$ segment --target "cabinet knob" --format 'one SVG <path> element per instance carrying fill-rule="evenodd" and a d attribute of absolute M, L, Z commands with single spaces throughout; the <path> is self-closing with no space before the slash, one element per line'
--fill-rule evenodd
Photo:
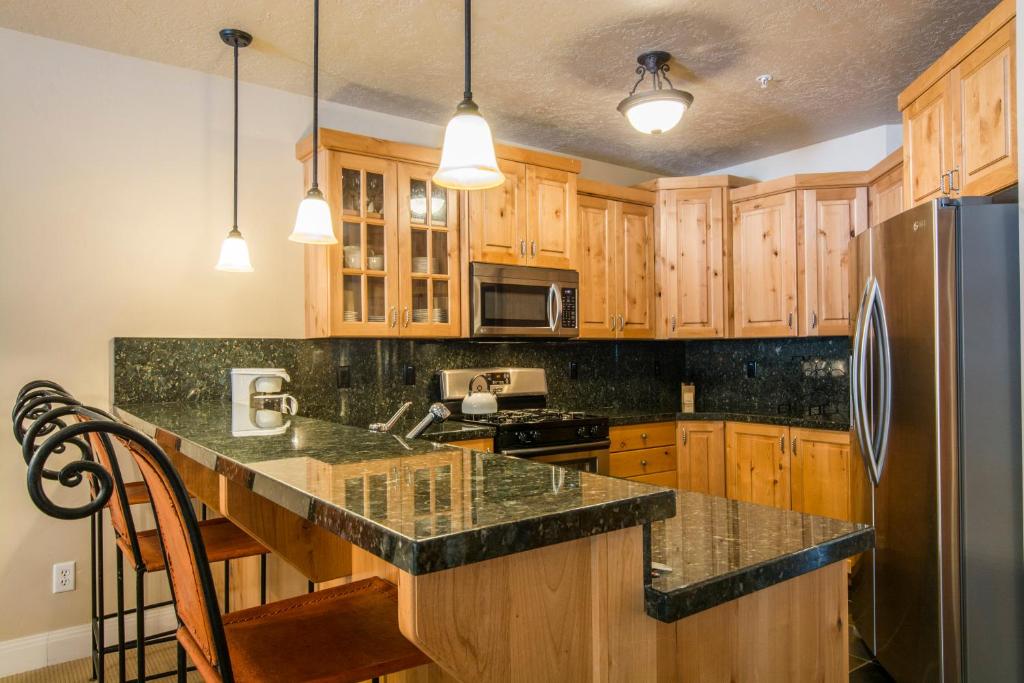
<path fill-rule="evenodd" d="M 645 432 L 644 431 L 641 435 L 642 440 L 647 440 L 648 436 L 649 435 Z"/>
<path fill-rule="evenodd" d="M 640 462 L 640 463 L 642 467 L 646 467 L 648 463 L 647 461 L 642 459 Z"/>

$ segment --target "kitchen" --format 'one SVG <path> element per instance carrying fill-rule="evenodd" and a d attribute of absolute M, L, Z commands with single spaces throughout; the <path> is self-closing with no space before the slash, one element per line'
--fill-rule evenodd
<path fill-rule="evenodd" d="M 883 254 L 863 258 L 870 227 L 940 196 L 989 196 L 1016 208 L 1015 6 L 1005 2 L 966 5 L 933 25 L 932 53 L 896 75 L 878 127 L 758 163 L 750 152 L 704 162 L 687 126 L 709 131 L 700 109 L 725 95 L 686 75 L 703 63 L 680 46 L 668 64 L 643 52 L 696 29 L 677 15 L 631 15 L 643 43 L 605 76 L 615 107 L 640 75 L 642 95 L 657 77 L 689 108 L 671 131 L 647 136 L 623 113 L 603 111 L 595 126 L 615 125 L 604 152 L 559 127 L 564 144 L 509 118 L 492 52 L 508 30 L 485 3 L 474 4 L 471 42 L 462 3 L 447 3 L 432 20 L 451 43 L 424 78 L 441 85 L 437 111 L 349 80 L 375 51 L 337 44 L 357 24 L 380 28 L 385 18 L 369 9 L 325 2 L 319 62 L 320 102 L 311 99 L 313 6 L 288 9 L 278 22 L 191 7 L 209 28 L 197 36 L 187 8 L 163 17 L 184 41 L 176 57 L 111 9 L 115 30 L 99 30 L 69 10 L 60 18 L 16 2 L 0 16 L 10 67 L 4 77 L 27 104 L 3 140 L 21 170 L 8 169 L 5 220 L 5 390 L 12 400 L 26 381 L 44 378 L 157 440 L 196 499 L 197 515 L 224 516 L 266 546 L 267 603 L 370 576 L 398 585 L 401 633 L 433 661 L 419 675 L 490 681 L 560 672 L 562 679 L 673 680 L 827 680 L 886 675 L 902 680 L 984 680 L 936 634 L 929 657 L 888 654 L 858 616 L 858 581 L 888 537 L 872 527 L 872 467 L 900 436 L 898 382 L 892 430 L 882 429 L 885 402 L 858 400 L 857 380 L 888 372 L 879 336 L 900 323 Z M 84 524 L 44 516 L 25 492 L 27 460 L 4 458 L 11 533 L 4 533 L 5 601 L 20 618 L 0 635 L 11 675 L 89 658 L 90 546 Z M 554 572 L 548 607 L 565 613 L 557 655 L 514 638 L 515 653 L 478 634 L 516 625 L 455 607 L 490 600 L 514 610 L 516 592 L 479 594 L 460 586 L 534 575 L 531 557 Z M 489 190 L 444 187 L 443 131 L 462 75 L 497 137 L 530 144 L 489 144 L 501 184 Z M 238 609 L 262 604 L 259 557 L 244 557 L 225 574 L 213 563 L 214 587 Z M 302 191 L 316 184 L 325 198 L 330 246 L 289 243 Z M 1016 310 L 978 341 L 1005 370 L 986 374 L 1005 411 L 1019 410 L 1019 358 L 997 354 L 996 334 L 1018 318 Z M 804 93 L 796 70 L 763 79 L 755 62 L 743 94 L 766 111 Z M 214 270 L 233 210 L 252 273 Z M 993 486 L 1020 478 L 1019 419 L 1000 428 L 1017 461 L 985 472 Z M 485 454 L 514 449 L 586 461 L 573 470 Z M 869 278 L 879 281 L 890 327 L 861 312 Z M 541 422 L 496 424 L 490 408 L 558 411 Z M 51 594 L 51 566 L 77 560 L 77 590 Z M 147 610 L 145 635 L 175 626 L 174 608 Z M 967 92 L 1003 118 L 967 119 L 958 94 Z M 106 525 L 106 611 L 114 609 L 114 544 Z M 232 369 L 285 370 L 252 376 L 260 396 L 232 386 Z M 173 669 L 175 648 L 157 645 L 146 672 Z M 111 678 L 138 666 L 131 646 L 120 668 L 116 646 L 106 657 Z M 584 449 L 566 450 L 565 423 L 588 432 Z M 168 599 L 165 576 L 143 579 L 150 600 Z M 295 61 L 286 74 L 272 72 L 278 43 Z M 81 503 L 86 497 L 46 482 L 56 501 Z M 384 436 L 371 432 L 408 402 L 413 403 Z M 693 147 L 696 161 L 682 173 L 668 161 Z M 914 13 L 906 8 L 891 20 L 909 37 Z M 296 522 L 290 531 L 264 527 L 266 514 Z M 399 23 L 398 34 L 422 44 L 421 27 Z M 733 609 L 779 617 L 728 622 Z M 985 302 L 1006 313 L 992 279 Z M 239 34 L 213 35 L 235 25 L 253 33 L 251 46 Z M 106 619 L 105 646 L 118 642 L 114 619 Z M 252 400 L 283 403 L 283 412 L 247 405 Z M 429 413 L 423 438 L 404 438 Z M 139 528 L 152 528 L 152 514 L 138 507 Z M 591 571 L 622 581 L 601 589 Z M 476 69 L 458 68 L 469 44 Z M 140 479 L 124 453 L 127 481 Z M 396 93 L 408 75 L 395 65 Z M 896 360 L 903 335 L 890 335 Z M 721 31 L 711 15 L 696 23 Z M 473 645 L 446 650 L 453 637 Z"/>

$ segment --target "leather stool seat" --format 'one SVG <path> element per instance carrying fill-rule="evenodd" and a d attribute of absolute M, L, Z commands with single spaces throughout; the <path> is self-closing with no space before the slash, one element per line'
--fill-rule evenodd
<path fill-rule="evenodd" d="M 271 552 L 262 544 L 253 538 L 226 518 L 218 518 L 198 523 L 209 562 L 217 562 L 257 556 Z M 159 533 L 156 529 L 135 532 L 145 572 L 161 571 L 165 569 L 165 562 Z M 129 541 L 121 536 L 116 539 L 129 562 L 136 570 Z"/>
<path fill-rule="evenodd" d="M 130 506 L 138 505 L 148 503 L 150 499 L 148 490 L 142 481 L 125 483 L 124 486 L 127 501 Z"/>

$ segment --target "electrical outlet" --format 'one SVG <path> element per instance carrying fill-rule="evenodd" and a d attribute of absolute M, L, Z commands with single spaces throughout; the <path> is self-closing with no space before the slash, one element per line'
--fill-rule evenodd
<path fill-rule="evenodd" d="M 76 587 L 75 578 L 76 573 L 75 566 L 75 561 L 60 562 L 53 565 L 52 586 L 52 592 L 55 593 L 74 591 Z"/>

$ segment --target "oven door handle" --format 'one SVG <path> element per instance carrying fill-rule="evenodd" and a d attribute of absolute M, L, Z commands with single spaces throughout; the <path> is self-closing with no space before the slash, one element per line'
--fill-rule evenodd
<path fill-rule="evenodd" d="M 528 448 L 503 449 L 500 454 L 523 458 L 527 458 L 576 452 L 584 452 L 596 450 L 604 450 L 609 448 L 611 444 L 610 440 L 605 439 L 598 441 L 550 446 L 544 446 Z"/>

